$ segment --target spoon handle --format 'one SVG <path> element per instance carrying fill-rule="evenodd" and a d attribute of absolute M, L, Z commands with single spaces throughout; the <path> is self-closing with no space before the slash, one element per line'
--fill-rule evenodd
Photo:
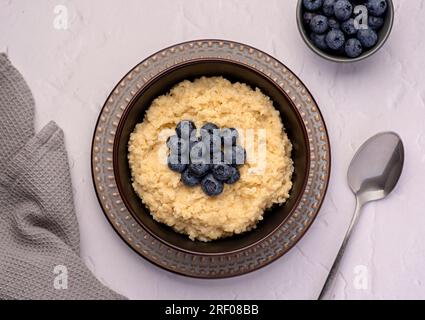
<path fill-rule="evenodd" d="M 359 214 L 362 208 L 362 204 L 356 195 L 356 208 L 353 215 L 351 222 L 345 236 L 338 253 L 331 268 L 327 278 L 322 289 L 318 299 L 321 300 L 325 299 L 330 292 L 333 287 L 334 282 L 337 274 L 338 269 L 350 237 L 355 226 L 358 220 Z"/>

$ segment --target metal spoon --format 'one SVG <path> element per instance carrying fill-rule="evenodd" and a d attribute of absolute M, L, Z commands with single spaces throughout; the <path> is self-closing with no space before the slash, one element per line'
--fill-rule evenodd
<path fill-rule="evenodd" d="M 350 225 L 321 292 L 318 300 L 324 299 L 328 296 L 337 273 L 339 265 L 354 227 L 358 220 L 360 211 L 365 204 L 369 202 L 383 199 L 393 190 L 397 183 L 402 172 L 404 160 L 404 147 L 401 139 L 395 132 L 384 132 L 376 135 L 367 140 L 359 149 L 353 158 L 348 170 L 348 183 L 356 198 L 356 208 L 351 221 Z"/>

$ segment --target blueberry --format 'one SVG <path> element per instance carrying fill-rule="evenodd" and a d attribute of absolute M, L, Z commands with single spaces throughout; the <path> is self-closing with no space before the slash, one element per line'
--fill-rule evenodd
<path fill-rule="evenodd" d="M 203 178 L 201 182 L 201 187 L 204 192 L 209 196 L 216 196 L 222 193 L 223 192 L 224 186 L 222 182 L 215 179 L 213 175 L 209 174 Z"/>
<path fill-rule="evenodd" d="M 383 25 L 384 23 L 384 19 L 381 17 L 369 16 L 368 19 L 368 25 L 371 29 L 376 30 L 380 29 Z"/>
<path fill-rule="evenodd" d="M 217 180 L 224 181 L 228 180 L 231 176 L 233 171 L 230 169 L 232 168 L 231 166 L 227 164 L 222 163 L 220 164 L 215 164 L 212 169 L 212 173 L 213 175 Z"/>
<path fill-rule="evenodd" d="M 358 31 L 357 36 L 358 40 L 361 42 L 362 46 L 366 48 L 370 48 L 374 46 L 377 42 L 378 41 L 378 37 L 376 32 L 370 28 L 366 29 L 362 29 Z"/>
<path fill-rule="evenodd" d="M 187 168 L 187 164 L 181 163 L 181 162 L 178 155 L 172 154 L 169 157 L 168 155 L 167 164 L 168 162 L 168 167 L 173 171 L 181 173 L 182 172 Z"/>
<path fill-rule="evenodd" d="M 345 41 L 345 37 L 343 32 L 337 29 L 332 29 L 334 30 L 329 31 L 326 36 L 326 43 L 330 49 L 331 48 L 333 50 L 338 50 L 342 48 L 343 48 Z"/>
<path fill-rule="evenodd" d="M 354 20 L 355 19 L 351 18 L 342 23 L 341 26 L 342 31 L 343 31 L 348 35 L 352 35 L 356 34 L 357 31 L 354 24 Z"/>
<path fill-rule="evenodd" d="M 181 177 L 181 181 L 187 186 L 192 187 L 197 185 L 200 184 L 201 180 L 201 178 L 195 175 L 188 169 L 187 169 L 182 173 Z"/>
<path fill-rule="evenodd" d="M 232 171 L 231 175 L 229 179 L 224 182 L 227 184 L 233 184 L 237 182 L 240 178 L 240 174 L 239 170 L 235 167 L 231 167 L 231 171 Z"/>
<path fill-rule="evenodd" d="M 187 151 L 189 146 L 187 141 L 180 138 L 176 135 L 173 135 L 168 138 L 166 143 L 172 154 L 180 155 L 186 152 Z"/>
<path fill-rule="evenodd" d="M 184 139 L 189 139 L 189 138 L 192 134 L 193 131 L 196 130 L 196 126 L 195 125 L 192 121 L 188 120 L 182 120 L 177 124 L 176 129 L 177 136 Z"/>
<path fill-rule="evenodd" d="M 225 149 L 224 156 L 224 161 L 225 163 L 233 165 L 233 166 L 240 165 L 244 164 L 246 160 L 246 152 L 244 148 L 238 145 L 237 146 L 230 148 L 232 149 L 227 148 Z"/>
<path fill-rule="evenodd" d="M 207 145 L 202 141 L 195 143 L 192 147 L 190 151 L 190 158 L 191 162 L 196 163 L 204 163 L 208 160 L 208 156 L 209 154 Z"/>
<path fill-rule="evenodd" d="M 218 139 L 214 138 L 211 140 L 210 136 L 218 136 L 221 140 L 220 134 L 220 130 L 215 124 L 211 123 L 206 123 L 200 130 L 200 135 L 201 137 L 204 142 L 208 142 L 208 141 L 212 143 Z"/>
<path fill-rule="evenodd" d="M 191 150 L 194 145 L 202 140 L 202 138 L 201 137 L 197 137 L 195 133 L 197 132 L 195 131 L 194 130 L 190 138 L 189 143 L 189 149 Z"/>
<path fill-rule="evenodd" d="M 225 128 L 221 130 L 221 137 L 224 145 L 227 146 L 232 146 L 236 145 L 237 140 L 239 135 L 238 131 L 234 128 Z"/>
<path fill-rule="evenodd" d="M 223 162 L 224 160 L 224 155 L 222 151 L 214 153 L 211 156 L 211 162 L 209 163 L 214 164 L 218 164 Z"/>
<path fill-rule="evenodd" d="M 362 46 L 359 40 L 354 38 L 352 38 L 347 41 L 345 45 L 345 52 L 348 57 L 353 58 L 360 56 L 363 50 Z"/>
<path fill-rule="evenodd" d="M 312 33 L 310 36 L 311 40 L 316 47 L 322 50 L 324 50 L 328 49 L 325 39 L 326 35 L 324 34 L 320 34 Z"/>
<path fill-rule="evenodd" d="M 336 50 L 332 50 L 332 53 L 336 55 L 344 56 L 345 54 L 345 43 L 342 47 Z"/>
<path fill-rule="evenodd" d="M 328 18 L 322 15 L 317 15 L 313 17 L 310 23 L 310 28 L 314 33 L 321 34 L 326 32 L 328 28 Z"/>
<path fill-rule="evenodd" d="M 315 13 L 309 12 L 305 12 L 303 15 L 303 21 L 306 26 L 309 26 L 312 18 L 317 14 Z"/>
<path fill-rule="evenodd" d="M 333 18 L 329 18 L 328 20 L 328 24 L 329 28 L 334 29 L 340 29 L 340 25 L 338 21 L 337 20 Z"/>
<path fill-rule="evenodd" d="M 207 132 L 210 134 L 213 134 L 215 130 L 217 130 L 219 129 L 217 125 L 213 123 L 208 123 L 204 124 L 201 128 L 201 134 L 202 136 L 202 132 L 206 131 Z"/>
<path fill-rule="evenodd" d="M 189 165 L 189 169 L 193 175 L 200 177 L 202 177 L 206 175 L 210 170 L 211 169 L 211 165 L 209 163 L 205 163 L 199 162 L 201 163 L 192 163 Z"/>
<path fill-rule="evenodd" d="M 334 15 L 334 5 L 336 1 L 337 0 L 324 0 L 323 7 L 322 6 L 323 12 L 324 14 L 329 17 Z"/>
<path fill-rule="evenodd" d="M 322 7 L 323 3 L 323 0 L 303 0 L 303 4 L 306 10 L 313 11 L 317 10 Z"/>
<path fill-rule="evenodd" d="M 221 136 L 219 130 L 213 130 L 216 131 L 212 134 L 205 135 L 202 137 L 202 141 L 208 146 L 209 144 L 209 150 L 212 154 L 221 150 L 222 142 Z"/>
<path fill-rule="evenodd" d="M 347 0 L 339 0 L 335 2 L 334 7 L 334 13 L 336 18 L 341 21 L 345 21 L 345 20 L 349 19 L 353 11 L 353 7 L 351 3 Z"/>
<path fill-rule="evenodd" d="M 373 16 L 380 16 L 384 14 L 387 9 L 387 1 L 385 0 L 368 0 L 365 5 L 369 11 L 369 14 Z"/>

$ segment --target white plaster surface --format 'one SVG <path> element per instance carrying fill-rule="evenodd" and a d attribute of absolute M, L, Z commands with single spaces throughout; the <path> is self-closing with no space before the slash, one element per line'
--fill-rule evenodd
<path fill-rule="evenodd" d="M 366 138 L 380 131 L 394 130 L 403 137 L 406 150 L 405 170 L 398 187 L 387 200 L 368 205 L 364 210 L 346 253 L 336 287 L 336 297 L 342 299 L 370 299 L 425 298 L 425 212 L 424 208 L 425 174 L 425 24 L 420 23 L 425 15 L 425 0 L 395 0 L 395 23 L 391 37 L 380 52 L 366 61 L 349 65 L 334 64 L 314 55 L 305 45 L 298 34 L 295 17 L 296 0 L 137 0 L 116 1 L 94 0 L 87 1 L 45 0 L 0 0 L 0 51 L 7 52 L 11 60 L 24 75 L 33 91 L 37 105 L 37 131 L 50 120 L 56 121 L 64 130 L 71 166 L 77 212 L 81 233 L 81 256 L 96 276 L 112 288 L 132 299 L 180 298 L 223 299 L 315 299 L 318 294 L 347 227 L 354 208 L 354 199 L 346 183 L 346 169 L 355 151 Z M 261 270 L 236 278 L 221 280 L 200 280 L 182 277 L 159 269 L 143 259 L 127 247 L 113 231 L 100 209 L 91 181 L 90 154 L 92 132 L 100 109 L 111 90 L 127 71 L 147 56 L 169 45 L 198 38 L 221 38 L 243 42 L 270 53 L 291 68 L 307 85 L 318 102 L 327 123 L 332 145 L 332 175 L 327 198 L 318 217 L 305 237 L 284 257 Z M 53 27 L 56 5 L 65 5 L 69 14 L 68 30 L 58 30 Z M 368 271 L 368 286 L 364 291 L 356 288 L 356 266 L 365 266 Z"/>

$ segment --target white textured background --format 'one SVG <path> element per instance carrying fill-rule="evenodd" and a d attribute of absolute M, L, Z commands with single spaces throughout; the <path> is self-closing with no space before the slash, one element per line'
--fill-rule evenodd
<path fill-rule="evenodd" d="M 295 16 L 296 0 L 238 0 L 153 0 L 115 1 L 95 0 L 64 1 L 0 0 L 0 51 L 5 51 L 27 80 L 37 103 L 37 130 L 53 119 L 64 129 L 71 165 L 77 211 L 81 234 L 82 257 L 97 277 L 112 288 L 133 299 L 156 298 L 252 299 L 257 298 L 314 299 L 318 294 L 347 227 L 354 207 L 354 199 L 346 184 L 346 170 L 356 148 L 371 135 L 383 130 L 394 130 L 404 138 L 406 153 L 405 171 L 395 192 L 386 200 L 366 207 L 345 256 L 336 290 L 336 298 L 365 299 L 425 298 L 425 217 L 424 202 L 425 182 L 425 23 L 420 23 L 425 15 L 424 0 L 395 0 L 396 16 L 393 32 L 385 47 L 377 54 L 366 61 L 350 65 L 339 65 L 322 60 L 307 49 L 297 31 Z M 90 150 L 93 128 L 102 105 L 111 90 L 127 71 L 147 56 L 169 45 L 198 38 L 221 38 L 243 42 L 270 53 L 288 66 L 305 82 L 318 102 L 327 123 L 332 144 L 333 168 L 328 196 L 318 217 L 308 233 L 287 255 L 263 269 L 245 276 L 223 280 L 200 280 L 187 278 L 164 271 L 150 264 L 128 248 L 113 231 L 100 209 L 92 185 L 90 167 Z M 53 26 L 55 5 L 66 5 L 69 15 L 69 30 L 56 30 Z M 358 290 L 355 285 L 355 266 L 367 266 L 368 274 L 368 290 Z"/>

